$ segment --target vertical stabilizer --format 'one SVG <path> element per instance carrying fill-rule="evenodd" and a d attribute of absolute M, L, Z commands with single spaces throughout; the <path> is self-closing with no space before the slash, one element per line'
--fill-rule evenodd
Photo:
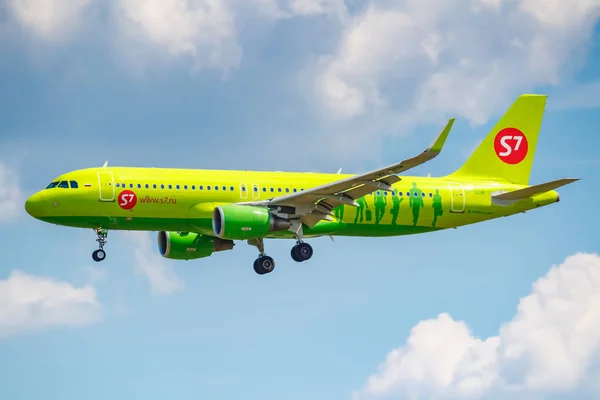
<path fill-rule="evenodd" d="M 499 180 L 503 180 L 511 183 L 528 185 L 547 97 L 546 95 L 524 94 L 518 97 L 462 167 L 448 177 Z"/>

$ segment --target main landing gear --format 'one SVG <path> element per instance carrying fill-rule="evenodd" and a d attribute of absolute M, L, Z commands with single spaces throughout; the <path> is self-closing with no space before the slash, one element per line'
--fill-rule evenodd
<path fill-rule="evenodd" d="M 291 252 L 291 256 L 294 261 L 298 262 L 302 262 L 307 260 L 311 258 L 313 254 L 313 250 L 311 245 L 307 243 L 303 242 L 299 240 L 296 245 L 292 247 Z"/>
<path fill-rule="evenodd" d="M 260 239 L 254 239 L 248 240 L 248 244 L 257 247 L 259 251 L 259 257 L 254 262 L 254 269 L 257 274 L 261 275 L 271 273 L 275 267 L 275 262 L 273 258 L 265 254 L 264 247 L 264 241 L 261 237 Z M 298 262 L 302 262 L 311 258 L 313 254 L 313 250 L 311 245 L 300 240 L 297 243 L 291 250 L 291 255 L 292 259 Z"/>
<path fill-rule="evenodd" d="M 103 248 L 107 241 L 108 230 L 100 228 L 95 229 L 97 237 L 96 241 L 97 241 L 99 245 L 99 249 L 92 253 L 92 257 L 94 261 L 99 262 L 103 261 L 106 257 L 106 254 Z"/>
<path fill-rule="evenodd" d="M 307 261 L 311 258 L 313 254 L 313 250 L 311 245 L 303 241 L 303 232 L 302 223 L 297 220 L 292 222 L 291 229 L 295 234 L 297 241 L 295 246 L 291 250 L 291 256 L 294 261 L 299 262 Z"/>
<path fill-rule="evenodd" d="M 259 251 L 259 256 L 254 262 L 254 269 L 256 273 L 260 275 L 267 274 L 273 271 L 275 267 L 275 262 L 272 257 L 266 255 L 264 249 L 264 242 L 263 238 L 248 240 L 248 244 L 257 247 Z"/>

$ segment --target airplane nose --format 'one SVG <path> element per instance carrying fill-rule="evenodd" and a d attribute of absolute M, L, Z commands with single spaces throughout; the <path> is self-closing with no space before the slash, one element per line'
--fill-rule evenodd
<path fill-rule="evenodd" d="M 25 205 L 25 209 L 27 213 L 33 217 L 37 217 L 41 215 L 42 203 L 43 197 L 40 193 L 36 193 L 26 200 Z"/>

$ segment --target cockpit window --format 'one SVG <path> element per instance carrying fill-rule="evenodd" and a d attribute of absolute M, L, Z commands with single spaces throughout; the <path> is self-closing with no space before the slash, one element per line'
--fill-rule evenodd
<path fill-rule="evenodd" d="M 70 181 L 70 184 L 71 188 L 75 188 L 74 189 L 78 188 L 78 183 L 75 181 Z"/>
<path fill-rule="evenodd" d="M 47 189 L 56 188 L 59 183 L 60 182 L 56 181 L 51 183 L 45 188 Z"/>
<path fill-rule="evenodd" d="M 69 184 L 68 181 L 61 181 L 58 185 L 59 188 L 69 188 Z"/>

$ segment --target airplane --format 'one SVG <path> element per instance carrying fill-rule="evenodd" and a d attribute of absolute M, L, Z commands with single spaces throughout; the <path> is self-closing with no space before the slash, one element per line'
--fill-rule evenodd
<path fill-rule="evenodd" d="M 254 271 L 261 276 L 274 271 L 275 261 L 265 253 L 264 239 L 279 238 L 296 239 L 290 257 L 297 262 L 305 262 L 313 256 L 313 249 L 306 239 L 323 236 L 346 236 L 379 237 L 426 233 L 468 225 L 520 213 L 559 202 L 560 198 L 555 189 L 579 180 L 568 178 L 530 186 L 529 179 L 546 103 L 547 95 L 523 94 L 517 98 L 463 165 L 453 173 L 440 177 L 405 176 L 404 172 L 431 160 L 439 155 L 454 123 L 454 118 L 450 119 L 439 135 L 426 150 L 416 156 L 371 172 L 361 174 L 284 172 L 117 167 L 88 168 L 69 172 L 56 178 L 44 189 L 32 195 L 25 203 L 25 209 L 32 216 L 44 222 L 70 227 L 94 229 L 99 247 L 92 253 L 93 260 L 100 262 L 106 258 L 105 246 L 109 230 L 157 231 L 158 249 L 162 257 L 177 260 L 189 260 L 209 257 L 214 253 L 233 249 L 235 241 L 245 241 L 258 249 L 259 254 L 254 263 Z"/>

